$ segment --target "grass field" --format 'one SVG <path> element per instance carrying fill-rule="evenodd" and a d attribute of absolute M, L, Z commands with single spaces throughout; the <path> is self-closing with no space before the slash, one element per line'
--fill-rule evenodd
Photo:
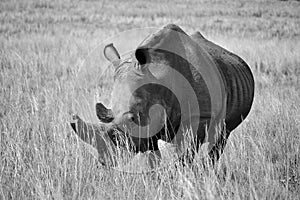
<path fill-rule="evenodd" d="M 255 1 L 220 0 L 208 1 L 185 0 L 142 1 L 124 0 L 108 1 L 84 0 L 51 0 L 1 0 L 0 5 L 0 131 L 0 199 L 300 199 L 300 1 L 259 0 Z M 99 91 L 99 98 L 107 99 L 106 83 L 91 79 L 89 74 L 81 75 L 78 66 L 96 46 L 104 39 L 125 30 L 146 27 L 160 27 L 171 22 L 180 25 L 188 34 L 198 30 L 206 37 L 239 55 L 250 65 L 255 77 L 256 84 L 255 99 L 251 112 L 246 121 L 231 134 L 223 156 L 215 168 L 203 169 L 199 160 L 195 161 L 193 168 L 185 167 L 163 169 L 154 174 L 127 174 L 105 169 L 98 163 L 94 152 L 74 135 L 68 123 L 70 119 L 69 113 L 77 111 L 79 95 L 94 96 L 95 89 Z M 82 85 L 78 84 L 79 77 L 83 78 Z M 105 67 L 99 62 L 99 71 Z"/>

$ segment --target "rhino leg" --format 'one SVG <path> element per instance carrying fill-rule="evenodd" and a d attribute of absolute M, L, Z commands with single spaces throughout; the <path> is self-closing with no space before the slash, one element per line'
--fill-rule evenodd
<path fill-rule="evenodd" d="M 141 172 L 150 171 L 156 169 L 160 167 L 166 167 L 175 162 L 179 157 L 178 145 L 176 144 L 166 142 L 160 139 L 158 141 L 158 151 L 147 151 L 142 153 L 142 152 L 137 153 L 130 161 L 121 167 L 120 166 L 116 169 L 120 169 L 127 172 Z"/>
<path fill-rule="evenodd" d="M 130 173 L 137 173 L 148 172 L 153 170 L 160 166 L 161 159 L 159 151 L 148 151 L 144 152 L 140 152 L 131 157 L 130 161 L 119 165 L 114 169 L 119 170 Z"/>
<path fill-rule="evenodd" d="M 229 137 L 230 133 L 231 132 L 227 130 L 222 132 L 221 136 L 216 143 L 209 152 L 209 156 L 213 165 L 218 161 L 222 154 L 226 145 L 228 137 Z"/>

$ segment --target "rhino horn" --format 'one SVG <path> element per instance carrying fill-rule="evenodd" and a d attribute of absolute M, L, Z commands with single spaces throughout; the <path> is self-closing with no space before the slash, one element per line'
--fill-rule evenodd
<path fill-rule="evenodd" d="M 111 141 L 111 140 L 107 134 L 109 127 L 108 127 L 103 124 L 96 124 L 88 123 L 86 122 L 77 115 L 73 115 L 72 117 L 72 121 L 70 124 L 73 130 L 80 139 L 85 142 L 95 147 L 98 153 L 98 158 L 102 165 L 109 165 L 115 163 L 115 159 L 112 157 L 114 156 L 116 151 L 115 146 Z"/>

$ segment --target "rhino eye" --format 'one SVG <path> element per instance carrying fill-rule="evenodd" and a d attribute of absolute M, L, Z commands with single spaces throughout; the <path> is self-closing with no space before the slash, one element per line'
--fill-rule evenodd
<path fill-rule="evenodd" d="M 133 122 L 135 121 L 135 119 L 134 115 L 133 115 L 129 117 L 129 120 Z"/>

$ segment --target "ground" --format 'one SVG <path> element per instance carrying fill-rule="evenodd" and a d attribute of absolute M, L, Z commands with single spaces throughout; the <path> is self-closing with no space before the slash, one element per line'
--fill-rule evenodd
<path fill-rule="evenodd" d="M 300 199 L 300 41 L 300 2 L 268 0 L 252 1 L 223 0 L 205 1 L 188 0 L 184 1 L 157 0 L 149 1 L 118 0 L 114 1 L 79 0 L 53 1 L 29 0 L 2 0 L 0 4 L 0 82 L 1 86 L 0 99 L 0 199 L 237 199 Z M 125 174 L 101 167 L 90 147 L 82 143 L 73 133 L 69 125 L 70 113 L 75 111 L 83 96 L 93 96 L 97 89 L 97 98 L 108 100 L 109 83 L 90 78 L 95 71 L 88 73 L 80 69 L 80 64 L 99 43 L 108 37 L 129 29 L 148 27 L 160 27 L 169 23 L 176 23 L 189 33 L 199 31 L 206 37 L 240 56 L 249 64 L 254 75 L 256 83 L 254 104 L 249 116 L 231 135 L 224 153 L 220 161 L 215 167 L 203 169 L 200 160 L 196 160 L 193 167 L 172 166 L 152 174 Z M 102 63 L 97 63 L 99 72 L 105 68 Z"/>

